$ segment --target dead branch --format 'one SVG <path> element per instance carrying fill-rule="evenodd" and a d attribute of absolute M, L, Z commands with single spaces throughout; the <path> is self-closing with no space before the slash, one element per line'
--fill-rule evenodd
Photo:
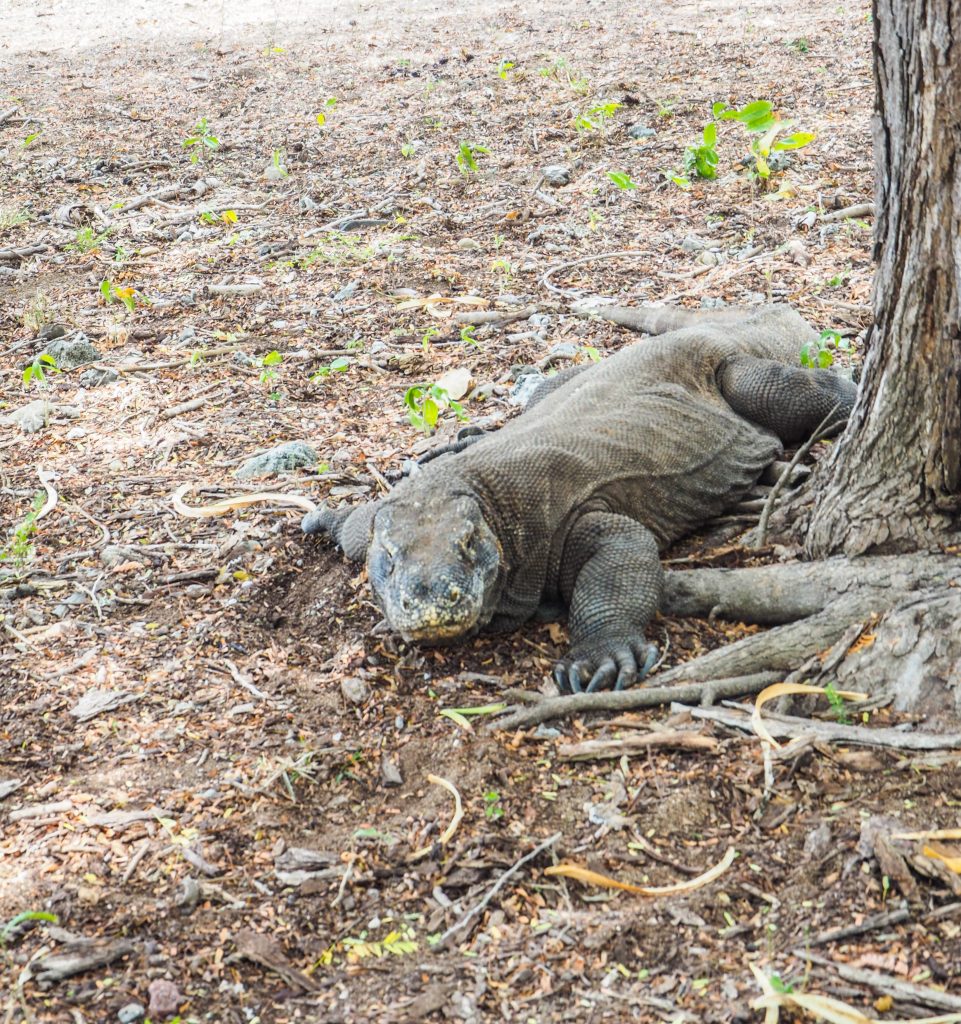
<path fill-rule="evenodd" d="M 689 731 L 679 730 L 659 730 L 627 738 L 589 740 L 573 744 L 561 744 L 558 748 L 558 756 L 563 761 L 576 761 L 610 759 L 633 754 L 656 747 L 713 751 L 719 746 L 719 741 L 713 737 Z"/>

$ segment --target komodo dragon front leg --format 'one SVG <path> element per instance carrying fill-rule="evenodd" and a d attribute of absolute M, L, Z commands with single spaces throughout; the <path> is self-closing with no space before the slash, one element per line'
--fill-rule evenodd
<path fill-rule="evenodd" d="M 833 426 L 846 422 L 853 407 L 857 391 L 855 383 L 834 373 L 790 366 L 776 361 L 740 354 L 727 358 L 716 373 L 721 395 L 736 413 L 773 432 L 787 445 L 807 440 L 825 419 Z"/>
<path fill-rule="evenodd" d="M 655 537 L 645 526 L 623 515 L 606 512 L 588 512 L 581 516 L 569 534 L 564 548 L 560 581 L 561 594 L 569 608 L 569 625 L 572 648 L 569 658 L 555 666 L 554 678 L 562 694 L 611 688 L 619 690 L 629 686 L 648 672 L 656 658 L 657 648 L 645 641 L 644 628 L 658 607 L 664 578 Z"/>

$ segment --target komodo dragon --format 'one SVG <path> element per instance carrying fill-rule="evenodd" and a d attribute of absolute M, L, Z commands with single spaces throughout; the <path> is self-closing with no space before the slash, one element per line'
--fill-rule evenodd
<path fill-rule="evenodd" d="M 608 306 L 591 310 L 602 317 L 661 336 L 629 345 L 596 365 L 570 368 L 543 383 L 525 411 L 495 432 L 464 438 L 459 450 L 428 462 L 382 499 L 351 509 L 320 508 L 303 519 L 305 533 L 328 531 L 349 559 L 366 560 L 370 583 L 389 625 L 409 641 L 443 645 L 486 630 L 511 630 L 535 616 L 545 619 L 568 613 L 572 651 L 553 671 L 561 692 L 626 687 L 649 669 L 657 650 L 643 639 L 645 627 L 657 608 L 663 582 L 658 550 L 734 505 L 786 445 L 806 439 L 832 410 L 844 421 L 854 403 L 855 385 L 832 372 L 799 367 L 800 348 L 818 335 L 793 309 L 776 306 L 706 313 Z"/>

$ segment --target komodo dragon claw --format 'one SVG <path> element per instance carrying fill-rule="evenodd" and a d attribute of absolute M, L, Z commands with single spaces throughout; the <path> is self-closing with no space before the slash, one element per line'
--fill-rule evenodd
<path fill-rule="evenodd" d="M 605 689 L 622 690 L 644 678 L 654 665 L 658 655 L 657 646 L 639 641 L 627 641 L 610 648 L 606 648 L 607 654 L 583 652 L 574 660 L 558 662 L 553 671 L 553 678 L 562 694 L 593 692 Z"/>

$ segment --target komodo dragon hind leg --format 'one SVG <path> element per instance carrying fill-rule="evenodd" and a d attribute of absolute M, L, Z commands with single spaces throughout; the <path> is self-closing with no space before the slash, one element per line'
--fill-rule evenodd
<path fill-rule="evenodd" d="M 644 676 L 653 664 L 658 651 L 644 639 L 644 630 L 660 601 L 663 577 L 656 540 L 648 529 L 628 517 L 613 513 L 593 512 L 583 515 L 570 532 L 563 554 L 561 592 L 569 607 L 569 623 L 572 647 L 569 657 L 555 666 L 554 679 L 563 694 L 608 688 L 623 689 Z"/>
<path fill-rule="evenodd" d="M 727 359 L 718 372 L 717 379 L 723 397 L 735 412 L 775 433 L 785 445 L 807 440 L 829 414 L 835 423 L 845 423 L 852 409 L 858 391 L 854 383 L 831 371 L 805 369 L 747 355 L 736 355 Z"/>

